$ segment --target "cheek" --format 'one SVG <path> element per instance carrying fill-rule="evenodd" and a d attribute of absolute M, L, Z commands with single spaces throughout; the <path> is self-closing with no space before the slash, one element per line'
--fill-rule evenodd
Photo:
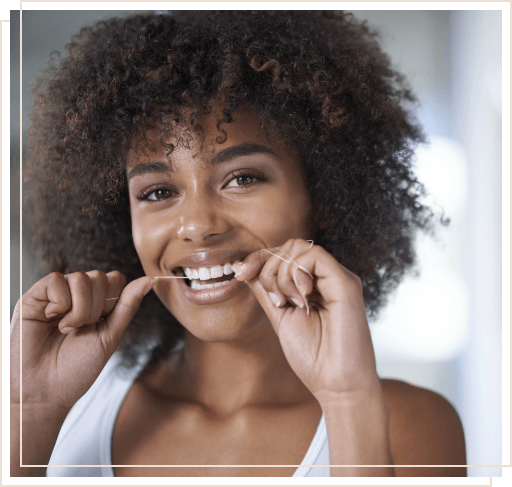
<path fill-rule="evenodd" d="M 148 272 L 148 270 L 158 265 L 159 258 L 165 246 L 166 239 L 168 232 L 160 225 L 152 223 L 151 218 L 145 218 L 132 216 L 132 235 L 135 248 L 145 271 Z"/>
<path fill-rule="evenodd" d="M 287 240 L 291 238 L 299 238 L 308 239 L 311 237 L 309 227 L 309 223 L 311 208 L 309 197 L 306 190 L 297 191 L 295 186 L 292 188 L 284 188 L 280 191 L 275 193 L 270 197 L 258 202 L 247 215 L 246 228 L 250 229 L 252 233 L 262 240 L 267 247 L 271 247 L 282 244 Z"/>

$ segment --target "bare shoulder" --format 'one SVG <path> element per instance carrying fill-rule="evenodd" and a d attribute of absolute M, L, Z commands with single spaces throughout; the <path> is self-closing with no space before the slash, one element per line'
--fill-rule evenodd
<path fill-rule="evenodd" d="M 439 467 L 439 465 L 466 465 L 466 459 L 464 435 L 459 417 L 453 406 L 442 396 L 432 391 L 411 385 L 401 380 L 381 380 L 384 399 L 389 410 L 390 444 L 394 465 L 438 465 L 438 467 L 423 468 L 419 467 L 395 467 L 396 476 L 466 476 L 466 467 Z"/>

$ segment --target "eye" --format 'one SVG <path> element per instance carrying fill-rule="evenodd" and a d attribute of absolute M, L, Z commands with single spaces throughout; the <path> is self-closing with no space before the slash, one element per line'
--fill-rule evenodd
<path fill-rule="evenodd" d="M 237 188 L 241 188 L 249 186 L 259 181 L 264 181 L 264 176 L 261 172 L 253 170 L 243 170 L 237 170 L 230 174 L 228 184 L 224 187 Z"/>
<path fill-rule="evenodd" d="M 176 191 L 168 188 L 160 187 L 155 188 L 149 188 L 142 192 L 141 194 L 137 195 L 137 199 L 141 200 L 156 201 L 161 201 L 176 195 L 177 193 Z"/>

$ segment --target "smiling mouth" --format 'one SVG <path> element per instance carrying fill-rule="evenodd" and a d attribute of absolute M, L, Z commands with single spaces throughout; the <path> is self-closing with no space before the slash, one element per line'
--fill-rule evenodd
<path fill-rule="evenodd" d="M 173 270 L 173 274 L 180 277 L 188 277 L 183 281 L 191 288 L 195 290 L 199 290 L 219 287 L 234 280 L 234 271 L 231 266 L 236 263 L 241 262 L 237 260 L 231 263 L 207 267 L 190 268 L 186 267 L 178 267 Z"/>

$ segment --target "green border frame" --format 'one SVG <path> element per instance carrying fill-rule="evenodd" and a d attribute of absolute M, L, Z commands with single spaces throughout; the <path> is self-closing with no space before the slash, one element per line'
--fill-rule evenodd
<path fill-rule="evenodd" d="M 208 10 L 214 8 L 229 10 L 243 9 L 248 10 L 285 10 L 292 7 L 297 10 L 343 9 L 356 10 L 501 10 L 503 14 L 503 109 L 502 186 L 503 198 L 502 202 L 503 218 L 502 255 L 503 269 L 502 282 L 504 299 L 502 307 L 503 319 L 502 335 L 503 359 L 503 447 L 502 464 L 510 466 L 510 325 L 510 268 L 510 21 L 510 4 L 506 2 L 307 2 L 300 3 L 266 2 L 229 3 L 225 2 L 63 2 L 25 2 L 22 10 L 124 10 L 128 6 L 133 10 L 154 10 L 170 8 L 177 10 Z M 162 478 L 148 477 L 104 479 L 100 477 L 83 478 L 79 477 L 45 478 L 11 478 L 8 472 L 9 454 L 9 414 L 4 407 L 2 413 L 3 434 L 2 439 L 2 485 L 170 485 L 174 484 L 191 485 L 259 485 L 263 484 L 286 485 L 415 485 L 490 485 L 490 477 L 454 478 L 450 477 L 350 478 L 331 478 L 215 477 L 206 478 L 196 477 L 178 477 Z M 10 167 L 6 163 L 10 158 L 9 130 L 10 124 L 9 104 L 10 94 L 10 25 L 5 21 L 2 25 L 2 97 L 3 105 L 2 198 L 3 209 L 2 216 L 3 243 L 10 231 L 10 215 L 6 211 L 10 206 Z M 10 261 L 9 246 L 3 245 L 2 252 L 3 276 L 2 308 L 3 328 L 2 362 L 5 380 L 9 366 L 9 337 L 6 324 L 10 322 L 9 302 L 10 284 L 7 278 Z M 20 10 L 20 1 L 4 0 L 0 8 L 0 19 L 9 20 L 11 10 Z M 512 468 L 503 467 L 503 477 L 493 477 L 493 484 L 498 487 L 504 487 L 512 484 Z M 9 393 L 9 382 L 4 380 L 2 386 L 3 396 L 7 397 Z"/>

